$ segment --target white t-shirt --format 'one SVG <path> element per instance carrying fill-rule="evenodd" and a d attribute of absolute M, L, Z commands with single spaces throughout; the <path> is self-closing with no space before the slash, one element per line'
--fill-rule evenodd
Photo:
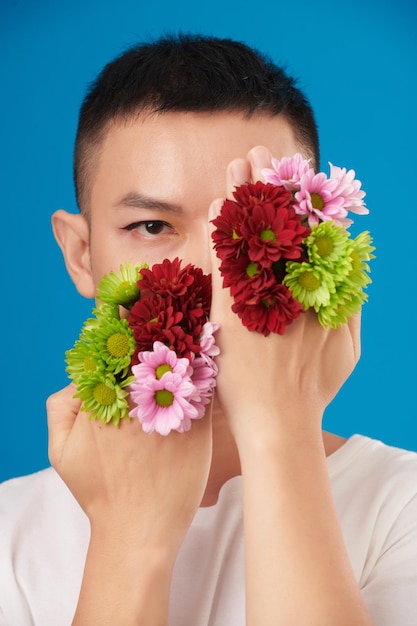
<path fill-rule="evenodd" d="M 391 447 L 356 434 L 328 458 L 328 466 L 336 505 L 355 576 L 372 615 L 376 626 L 417 626 L 417 454 Z M 89 537 L 88 521 L 71 494 L 53 469 L 49 468 L 32 475 L 7 481 L 0 485 L 0 626 L 66 626 L 71 624 L 77 601 Z M 172 586 L 170 622 L 171 626 L 245 626 L 243 531 L 242 524 L 242 486 L 240 477 L 235 477 L 223 485 L 217 505 L 199 509 L 177 559 Z"/>

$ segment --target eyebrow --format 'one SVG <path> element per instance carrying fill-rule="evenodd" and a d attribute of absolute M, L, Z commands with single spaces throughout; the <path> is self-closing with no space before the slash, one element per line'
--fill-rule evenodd
<path fill-rule="evenodd" d="M 181 213 L 183 209 L 179 205 L 167 202 L 141 194 L 137 192 L 130 192 L 121 198 L 121 200 L 115 204 L 116 207 L 121 208 L 128 207 L 142 209 L 156 210 L 173 213 Z"/>

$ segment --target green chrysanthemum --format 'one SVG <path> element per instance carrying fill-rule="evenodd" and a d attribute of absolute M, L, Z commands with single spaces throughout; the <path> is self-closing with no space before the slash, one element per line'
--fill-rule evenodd
<path fill-rule="evenodd" d="M 90 418 L 100 420 L 106 424 L 112 421 L 117 427 L 122 419 L 130 420 L 129 414 L 128 393 L 125 389 L 133 381 L 134 377 L 129 377 L 121 382 L 117 382 L 113 375 L 100 372 L 96 372 L 90 376 L 83 377 L 78 384 L 75 396 L 79 398 L 82 402 L 82 409 L 90 414 Z"/>
<path fill-rule="evenodd" d="M 317 226 L 313 227 L 310 234 L 305 240 L 309 260 L 312 264 L 322 266 L 327 269 L 331 269 L 333 273 L 343 275 L 349 272 L 352 266 L 352 262 L 350 253 L 352 245 L 349 239 L 349 235 L 346 231 L 343 226 L 336 225 L 332 220 L 326 222 L 322 222 Z M 334 281 L 337 282 L 337 276 Z"/>
<path fill-rule="evenodd" d="M 120 374 L 124 377 L 128 372 L 132 356 L 136 346 L 131 329 L 129 328 L 127 320 L 121 319 L 108 318 L 104 316 L 99 318 L 96 324 L 84 329 L 82 333 L 82 338 L 86 343 L 90 344 L 100 353 L 102 358 L 108 366 L 108 370 L 115 374 Z"/>
<path fill-rule="evenodd" d="M 106 369 L 106 364 L 95 346 L 88 344 L 81 340 L 77 340 L 72 348 L 66 352 L 66 360 L 67 366 L 66 370 L 70 377 L 77 385 L 82 377 L 91 375 L 96 372 L 104 372 Z"/>
<path fill-rule="evenodd" d="M 124 265 L 121 265 L 119 273 L 111 271 L 102 278 L 97 289 L 97 295 L 98 299 L 105 303 L 121 305 L 129 309 L 132 305 L 139 298 L 140 292 L 137 282 L 141 279 L 140 270 L 149 266 L 146 264 L 138 264 L 134 265 L 127 261 Z"/>
<path fill-rule="evenodd" d="M 355 290 L 346 284 L 341 284 L 331 296 L 330 303 L 326 306 L 321 307 L 317 313 L 320 324 L 325 327 L 337 328 L 345 324 L 352 315 L 359 312 L 363 304 L 367 299 L 367 295 L 359 288 Z"/>
<path fill-rule="evenodd" d="M 370 270 L 368 261 L 374 258 L 373 252 L 375 249 L 372 243 L 372 239 L 368 231 L 362 231 L 352 242 L 352 249 L 351 254 L 352 264 L 352 268 L 348 275 L 347 280 L 352 286 L 365 287 L 372 282 L 368 274 Z"/>
<path fill-rule="evenodd" d="M 118 305 L 102 304 L 92 310 L 95 317 L 87 318 L 84 322 L 81 330 L 79 340 L 87 342 L 92 341 L 91 336 L 95 331 L 103 322 L 111 320 L 120 320 L 119 309 Z"/>
<path fill-rule="evenodd" d="M 293 296 L 305 309 L 313 306 L 317 311 L 320 306 L 328 305 L 331 293 L 336 289 L 332 275 L 319 266 L 315 266 L 309 263 L 305 262 L 300 263 L 296 262 L 287 262 L 286 267 L 287 273 L 282 282 L 290 289 Z"/>

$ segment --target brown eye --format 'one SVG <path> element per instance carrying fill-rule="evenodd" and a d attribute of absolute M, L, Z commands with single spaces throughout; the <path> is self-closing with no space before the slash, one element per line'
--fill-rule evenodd
<path fill-rule="evenodd" d="M 173 227 L 168 223 L 164 221 L 158 220 L 150 220 L 146 221 L 142 221 L 133 223 L 125 227 L 125 230 L 131 231 L 135 230 L 144 235 L 156 236 L 162 234 L 169 234 L 174 232 Z"/>
<path fill-rule="evenodd" d="M 166 225 L 166 223 L 165 222 L 157 221 L 151 222 L 153 221 L 149 222 L 146 222 L 143 224 L 145 229 L 147 233 L 154 235 L 160 234 L 163 230 Z"/>

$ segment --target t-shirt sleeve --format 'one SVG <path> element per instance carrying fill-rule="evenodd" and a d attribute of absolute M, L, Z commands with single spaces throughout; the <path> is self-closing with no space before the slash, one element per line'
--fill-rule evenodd
<path fill-rule="evenodd" d="M 363 597 L 374 620 L 375 626 L 417 626 L 417 494 L 402 509 L 389 531 L 376 562 L 362 588 Z"/>

